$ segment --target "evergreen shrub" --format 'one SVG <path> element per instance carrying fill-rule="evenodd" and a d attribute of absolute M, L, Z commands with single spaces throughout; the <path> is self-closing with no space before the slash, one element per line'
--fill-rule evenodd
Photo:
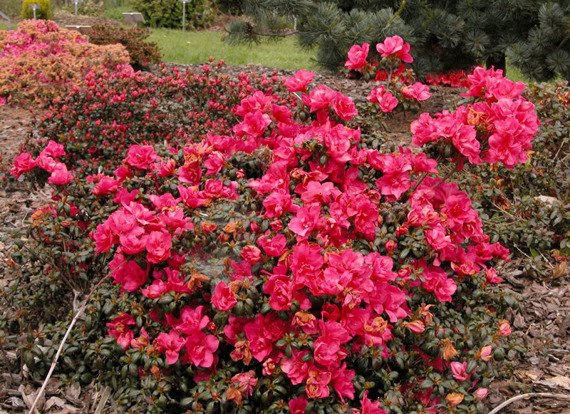
<path fill-rule="evenodd" d="M 34 17 L 34 13 L 31 7 L 32 3 L 38 5 L 38 9 L 36 11 L 36 19 L 44 19 L 46 20 L 51 18 L 52 13 L 50 0 L 22 0 L 21 15 L 22 19 L 31 19 Z"/>
<path fill-rule="evenodd" d="M 142 13 L 147 24 L 152 27 L 156 27 L 173 28 L 177 29 L 182 27 L 183 6 L 181 0 L 134 0 L 133 5 L 137 11 Z M 215 17 L 215 11 L 211 0 L 194 0 L 186 3 L 186 22 L 187 28 L 200 29 L 208 27 L 213 21 Z"/>

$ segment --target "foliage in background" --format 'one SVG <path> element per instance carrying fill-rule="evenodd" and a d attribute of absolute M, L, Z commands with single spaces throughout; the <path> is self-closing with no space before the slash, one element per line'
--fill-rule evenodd
<path fill-rule="evenodd" d="M 142 13 L 145 19 L 146 23 L 152 27 L 176 28 L 177 29 L 182 27 L 182 17 L 183 9 L 181 0 L 133 0 L 132 4 L 136 10 Z M 194 0 L 186 4 L 186 22 L 187 28 L 194 29 L 199 29 L 208 27 L 213 21 L 215 17 L 215 10 L 211 0 Z"/>
<path fill-rule="evenodd" d="M 157 43 L 146 41 L 151 32 L 147 29 L 135 27 L 127 27 L 106 23 L 101 23 L 92 26 L 92 30 L 89 34 L 89 41 L 94 44 L 99 45 L 105 45 L 120 44 L 125 47 L 130 57 L 130 64 L 136 70 L 148 70 L 151 65 L 160 63 L 161 57 Z"/>
<path fill-rule="evenodd" d="M 89 43 L 86 37 L 75 31 L 61 28 L 51 21 L 37 20 L 25 20 L 19 24 L 16 31 L 0 31 L 0 68 L 0 98 L 10 101 L 33 101 L 47 103 L 50 99 L 65 93 L 82 82 L 84 75 L 89 72 L 100 72 L 108 68 L 116 68 L 120 72 L 128 72 L 133 70 L 128 64 L 130 59 L 128 54 L 122 45 L 99 46 Z"/>
<path fill-rule="evenodd" d="M 223 13 L 227 13 L 231 14 L 238 15 L 242 14 L 243 10 L 242 6 L 243 4 L 243 0 L 214 0 L 214 5 Z"/>
<path fill-rule="evenodd" d="M 52 12 L 50 0 L 23 0 L 20 14 L 23 19 L 31 19 L 34 17 L 34 13 L 31 7 L 32 3 L 38 5 L 38 9 L 36 11 L 36 19 L 50 19 Z"/>
<path fill-rule="evenodd" d="M 14 18 L 19 16 L 21 12 L 22 6 L 20 2 L 12 0 L 0 0 L 0 11 L 1 11 L 11 18 Z"/>
<path fill-rule="evenodd" d="M 483 0 L 464 0 L 451 2 L 439 0 L 392 0 L 316 1 L 300 0 L 288 1 L 263 0 L 259 1 L 243 1 L 243 11 L 250 19 L 238 21 L 229 26 L 235 40 L 253 39 L 273 32 L 274 21 L 289 17 L 291 29 L 295 17 L 301 45 L 315 45 L 318 49 L 317 60 L 322 67 L 336 70 L 342 63 L 350 45 L 364 43 L 377 43 L 385 37 L 397 34 L 411 42 L 416 58 L 414 69 L 420 74 L 445 72 L 458 69 L 469 69 L 479 62 L 505 69 L 505 52 L 510 45 L 526 39 L 531 29 L 539 24 L 539 8 L 545 3 L 532 0 L 504 0 L 491 2 Z M 558 73 L 567 73 L 570 62 L 562 52 L 569 46 L 559 43 L 545 44 L 550 53 L 555 56 Z M 536 65 L 528 54 L 533 52 L 538 57 L 542 53 L 542 45 L 535 42 L 533 51 L 522 56 L 529 65 Z M 548 20 L 542 32 L 559 30 L 559 22 Z M 563 37 L 567 36 L 568 9 L 563 9 L 567 28 L 556 34 Z"/>
<path fill-rule="evenodd" d="M 507 52 L 509 58 L 527 77 L 541 81 L 546 81 L 558 77 L 563 79 L 570 80 L 570 3 L 564 8 L 559 3 L 548 3 L 541 6 L 538 14 L 539 24 L 530 30 L 527 38 L 514 44 Z"/>

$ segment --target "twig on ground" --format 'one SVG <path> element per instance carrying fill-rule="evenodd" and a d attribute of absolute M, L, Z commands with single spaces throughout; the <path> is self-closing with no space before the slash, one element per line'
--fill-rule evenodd
<path fill-rule="evenodd" d="M 65 343 L 74 326 L 81 315 L 85 309 L 91 298 L 94 293 L 97 289 L 109 276 L 109 274 L 100 280 L 93 288 L 87 297 L 82 305 L 76 313 L 73 318 L 61 342 L 55 355 L 47 375 L 40 389 L 37 394 L 31 407 L 27 414 L 33 414 L 37 411 L 36 406 L 44 392 L 57 364 L 57 362 L 62 352 Z"/>
<path fill-rule="evenodd" d="M 570 400 L 570 394 L 541 393 L 527 393 L 525 394 L 519 395 L 511 398 L 507 400 L 488 413 L 491 414 L 496 414 L 505 407 L 516 401 L 527 398 L 539 397 L 548 398 L 561 399 Z"/>

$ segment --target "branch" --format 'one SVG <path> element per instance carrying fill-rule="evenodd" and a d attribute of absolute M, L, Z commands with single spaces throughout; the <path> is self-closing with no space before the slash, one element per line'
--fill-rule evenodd
<path fill-rule="evenodd" d="M 109 274 L 101 279 L 93 288 L 85 300 L 83 304 L 76 313 L 69 326 L 59 346 L 56 354 L 53 360 L 48 373 L 40 389 L 37 394 L 31 407 L 28 414 L 34 414 L 37 404 L 43 394 L 57 364 L 57 362 L 62 352 L 65 343 L 74 326 L 86 307 L 91 298 L 97 289 L 109 276 Z"/>
<path fill-rule="evenodd" d="M 570 395 L 566 394 L 544 393 L 528 393 L 520 395 L 511 398 L 504 402 L 488 413 L 489 414 L 495 414 L 508 405 L 516 401 L 527 398 L 538 397 L 560 399 L 570 400 Z"/>
<path fill-rule="evenodd" d="M 404 10 L 406 6 L 406 1 L 408 0 L 402 0 L 402 1 L 397 11 L 393 14 L 389 20 L 386 25 L 386 28 L 390 27 L 394 20 L 401 15 Z"/>

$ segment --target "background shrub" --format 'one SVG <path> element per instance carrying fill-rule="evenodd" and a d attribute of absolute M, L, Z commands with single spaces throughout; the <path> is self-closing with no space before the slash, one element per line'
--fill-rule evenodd
<path fill-rule="evenodd" d="M 570 80 L 570 42 L 568 38 L 570 31 L 570 3 L 564 8 L 563 4 L 555 3 L 546 3 L 541 6 L 538 12 L 539 24 L 530 30 L 527 38 L 523 39 L 512 45 L 507 52 L 510 61 L 521 70 L 524 75 L 539 81 L 544 81 L 558 77 L 563 79 Z"/>
<path fill-rule="evenodd" d="M 21 4 L 20 2 L 11 0 L 0 0 L 0 10 L 4 12 L 6 14 L 11 18 L 18 17 L 21 13 L 21 8 L 22 10 Z"/>
<path fill-rule="evenodd" d="M 182 3 L 178 0 L 134 0 L 133 4 L 136 10 L 142 13 L 145 18 L 146 23 L 152 27 L 178 28 L 182 28 Z M 213 21 L 215 17 L 215 12 L 211 0 L 194 0 L 186 4 L 186 20 L 187 28 L 191 28 L 198 29 L 208 27 Z"/>
<path fill-rule="evenodd" d="M 52 12 L 51 7 L 50 0 L 22 0 L 21 17 L 24 19 L 33 19 L 34 15 L 33 11 L 30 6 L 33 4 L 37 4 L 39 7 L 36 11 L 36 19 L 50 19 Z"/>
<path fill-rule="evenodd" d="M 105 23 L 101 23 L 92 26 L 92 32 L 89 33 L 89 41 L 94 44 L 99 45 L 105 45 L 120 44 L 125 47 L 130 57 L 130 64 L 136 70 L 144 70 L 149 69 L 150 65 L 160 63 L 161 56 L 156 43 L 144 40 L 150 35 L 149 31 L 142 28 L 134 27 L 123 27 L 115 24 Z"/>
<path fill-rule="evenodd" d="M 122 45 L 97 46 L 89 43 L 86 37 L 76 31 L 60 28 L 55 22 L 40 20 L 25 20 L 19 24 L 16 31 L 0 31 L 0 50 L 4 50 L 0 57 L 0 96 L 15 101 L 35 101 L 39 103 L 46 102 L 53 98 L 70 90 L 83 81 L 83 77 L 89 72 L 100 72 L 108 68 L 115 68 L 119 72 L 128 72 L 133 70 L 128 64 L 130 59 L 128 53 Z"/>

